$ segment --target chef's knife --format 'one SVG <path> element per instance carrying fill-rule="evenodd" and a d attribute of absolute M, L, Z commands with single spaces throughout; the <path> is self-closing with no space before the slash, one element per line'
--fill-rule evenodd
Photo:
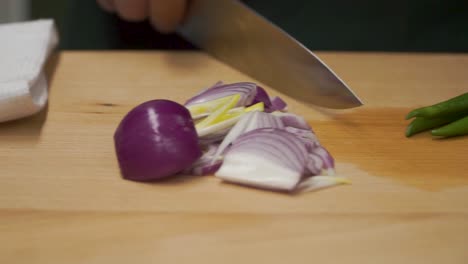
<path fill-rule="evenodd" d="M 361 101 L 345 83 L 326 65 L 312 52 L 288 34 L 242 3 L 236 0 L 192 0 L 189 8 L 187 17 L 183 24 L 178 31 L 183 37 L 221 61 L 235 68 L 261 82 L 300 101 L 324 107 L 340 109 L 356 107 L 362 105 Z"/>

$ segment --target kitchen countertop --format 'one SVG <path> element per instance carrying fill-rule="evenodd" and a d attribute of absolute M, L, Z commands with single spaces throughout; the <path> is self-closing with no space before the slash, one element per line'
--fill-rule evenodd
<path fill-rule="evenodd" d="M 361 108 L 341 111 L 320 109 L 303 105 L 284 95 L 290 106 L 290 111 L 305 116 L 312 125 L 322 143 L 331 151 L 337 161 L 337 174 L 351 178 L 352 184 L 310 193 L 291 195 L 257 190 L 224 183 L 213 177 L 180 177 L 160 183 L 137 183 L 121 179 L 113 145 L 113 132 L 124 115 L 133 107 L 149 99 L 164 98 L 182 102 L 199 90 L 220 80 L 230 82 L 254 80 L 202 53 L 194 52 L 123 52 L 63 52 L 54 56 L 47 67 L 51 82 L 49 104 L 46 110 L 32 117 L 0 125 L 0 263 L 319 263 L 466 263 L 468 259 L 468 137 L 438 140 L 425 133 L 407 139 L 404 135 L 407 123 L 403 118 L 411 108 L 438 102 L 468 91 L 468 55 L 456 54 L 318 53 L 354 90 L 366 104 Z M 280 95 L 267 87 L 272 95 Z"/>

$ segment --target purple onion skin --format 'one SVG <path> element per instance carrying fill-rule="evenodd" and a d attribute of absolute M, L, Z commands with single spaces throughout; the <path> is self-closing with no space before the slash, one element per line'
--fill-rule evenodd
<path fill-rule="evenodd" d="M 257 91 L 253 101 L 251 105 L 258 104 L 256 103 L 263 102 L 264 104 L 265 112 L 271 112 L 272 104 L 268 95 L 266 91 L 261 87 L 257 85 Z"/>
<path fill-rule="evenodd" d="M 269 100 L 271 100 L 271 110 L 274 111 L 283 111 L 287 108 L 287 104 L 284 100 L 279 97 L 274 97 L 274 98 Z"/>
<path fill-rule="evenodd" d="M 183 106 L 177 103 L 167 100 L 152 100 L 139 105 L 130 111 L 122 120 L 114 134 L 114 140 L 117 157 L 123 178 L 135 181 L 151 181 L 166 178 L 174 175 L 191 166 L 202 154 L 201 150 L 198 143 L 198 138 L 194 123 L 188 110 Z"/>

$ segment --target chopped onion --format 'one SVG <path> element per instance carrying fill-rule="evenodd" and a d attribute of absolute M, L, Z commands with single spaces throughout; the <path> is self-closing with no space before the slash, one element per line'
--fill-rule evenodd
<path fill-rule="evenodd" d="M 315 134 L 309 129 L 295 128 L 300 127 L 304 128 L 305 121 L 296 115 L 288 115 L 281 119 L 277 116 L 271 114 L 260 112 L 253 112 L 243 116 L 229 132 L 221 143 L 214 157 L 214 162 L 218 160 L 223 153 L 237 138 L 248 132 L 261 128 L 276 128 L 283 129 L 294 135 L 301 140 L 308 153 L 307 158 L 307 167 L 304 169 L 305 175 L 318 175 L 324 173 L 328 175 L 333 175 L 334 171 L 334 164 L 333 159 L 326 149 L 321 146 Z M 295 127 L 284 127 L 282 120 L 285 120 L 291 125 L 297 126 Z M 288 122 L 292 120 L 293 122 Z"/>
<path fill-rule="evenodd" d="M 307 123 L 303 117 L 291 113 L 287 113 L 275 111 L 272 114 L 279 117 L 283 123 L 285 127 L 292 127 L 307 130 L 312 130 L 308 123 Z"/>
<path fill-rule="evenodd" d="M 207 146 L 205 150 L 203 151 L 203 155 L 188 169 L 183 172 L 186 173 L 193 175 L 198 175 L 198 176 L 214 174 L 219 168 L 221 166 L 222 160 L 220 159 L 215 162 L 211 162 L 213 161 L 213 156 L 215 153 L 219 145 L 213 144 Z"/>
<path fill-rule="evenodd" d="M 257 85 L 256 94 L 254 98 L 253 103 L 253 104 L 260 103 L 258 102 L 263 102 L 265 107 L 265 112 L 273 112 L 271 111 L 272 107 L 272 103 L 267 93 L 262 87 L 258 86 Z"/>
<path fill-rule="evenodd" d="M 265 108 L 262 102 L 256 104 L 249 107 L 242 107 L 234 108 L 230 110 L 225 114 L 221 115 L 215 112 L 211 114 L 208 118 L 212 118 L 213 115 L 219 115 L 214 119 L 219 122 L 206 126 L 197 126 L 197 131 L 200 139 L 200 143 L 203 145 L 214 143 L 221 142 L 230 130 L 237 122 L 242 116 L 249 112 L 261 111 Z M 205 121 L 203 119 L 200 123 Z"/>
<path fill-rule="evenodd" d="M 257 85 L 257 91 L 253 101 L 254 104 L 259 102 L 263 102 L 265 106 L 265 112 L 270 113 L 276 111 L 284 111 L 288 108 L 286 102 L 279 97 L 276 97 L 270 98 L 266 91 L 261 87 Z"/>
<path fill-rule="evenodd" d="M 240 100 L 240 95 L 232 95 L 224 97 L 202 103 L 194 104 L 185 107 L 190 111 L 192 118 L 197 120 L 201 118 L 205 117 L 228 104 L 232 101 L 234 96 L 237 96 Z M 237 103 L 239 101 L 236 101 L 236 105 Z"/>
<path fill-rule="evenodd" d="M 308 152 L 310 152 L 316 147 L 320 145 L 316 135 L 310 130 L 302 129 L 297 128 L 288 126 L 289 127 L 285 127 L 285 130 L 295 135 L 303 141 Z"/>
<path fill-rule="evenodd" d="M 166 100 L 155 100 L 144 103 L 129 112 L 121 122 L 114 135 L 116 152 L 123 177 L 131 180 L 144 181 L 162 179 L 181 172 L 196 175 L 214 174 L 225 181 L 273 190 L 290 191 L 310 191 L 340 184 L 347 183 L 347 179 L 325 175 L 334 175 L 334 160 L 326 148 L 321 145 L 316 135 L 305 119 L 300 116 L 287 112 L 287 103 L 279 97 L 270 97 L 262 87 L 250 82 L 242 82 L 227 84 L 218 82 L 212 86 L 201 91 L 186 102 L 185 106 Z"/>
<path fill-rule="evenodd" d="M 324 163 L 321 157 L 314 153 L 309 153 L 307 162 L 306 167 L 305 175 L 309 176 L 316 175 L 320 175 L 322 172 L 322 170 Z"/>
<path fill-rule="evenodd" d="M 226 150 L 223 163 L 219 169 L 215 174 L 217 177 L 229 182 L 256 187 L 274 190 L 291 191 L 312 191 L 341 184 L 350 183 L 347 179 L 338 177 L 321 175 L 323 168 L 330 168 L 332 171 L 333 160 L 326 149 L 320 146 L 315 147 L 310 154 L 303 144 L 303 141 L 297 136 L 282 129 L 274 128 L 260 128 L 241 135 L 232 143 L 232 147 Z"/>
<path fill-rule="evenodd" d="M 198 129 L 197 131 L 200 138 L 200 140 L 204 140 L 214 142 L 223 140 L 223 139 L 226 135 L 237 122 L 241 119 L 242 115 L 238 115 L 240 116 L 234 117 L 229 119 L 213 125 Z"/>
<path fill-rule="evenodd" d="M 253 101 L 257 91 L 257 85 L 253 83 L 249 82 L 240 82 L 238 83 L 216 85 L 202 92 L 188 100 L 185 104 L 185 106 L 191 106 L 191 105 L 203 103 L 224 97 L 238 94 L 241 97 L 236 106 L 246 106 L 251 105 Z"/>
<path fill-rule="evenodd" d="M 334 175 L 334 159 L 330 154 L 319 142 L 316 135 L 311 130 L 301 129 L 293 127 L 286 127 L 285 130 L 296 135 L 296 136 L 302 140 L 309 154 L 309 160 L 307 168 L 311 175 L 317 175 L 322 174 L 329 175 Z"/>
<path fill-rule="evenodd" d="M 333 176 L 314 176 L 308 178 L 300 183 L 297 187 L 297 191 L 306 192 L 314 191 L 338 185 L 346 184 L 350 184 L 349 180 L 345 178 Z"/>
<path fill-rule="evenodd" d="M 269 128 L 260 128 L 244 134 L 234 142 L 232 146 L 228 151 L 234 150 L 238 148 L 248 149 L 252 148 L 254 153 L 257 151 L 256 146 L 264 144 L 264 150 L 271 150 L 271 157 L 281 157 L 280 159 L 286 162 L 286 165 L 294 169 L 301 171 L 301 174 L 304 170 L 304 166 L 306 162 L 307 152 L 301 142 L 293 135 L 284 131 L 284 130 Z M 296 145 L 298 148 L 291 147 L 293 155 L 287 155 L 278 148 L 276 144 L 292 145 Z M 251 145 L 254 140 L 255 144 Z M 273 150 L 278 149 L 278 152 Z"/>
<path fill-rule="evenodd" d="M 287 105 L 285 101 L 279 97 L 276 96 L 271 99 L 271 112 L 278 111 L 286 111 L 287 109 Z"/>
<path fill-rule="evenodd" d="M 224 180 L 236 183 L 275 190 L 293 191 L 303 178 L 308 182 L 310 186 L 304 184 L 302 189 L 309 191 L 321 188 L 325 185 L 337 185 L 320 181 L 306 180 L 312 176 L 325 174 L 334 175 L 334 160 L 326 149 L 320 145 L 315 134 L 310 130 L 301 129 L 293 127 L 282 128 L 281 122 L 278 128 L 270 128 L 278 123 L 271 120 L 282 121 L 276 116 L 266 113 L 256 112 L 244 116 L 231 130 L 214 155 L 215 161 L 219 161 L 219 157 L 224 151 L 224 160 L 220 168 L 215 175 Z M 266 119 L 267 115 L 273 119 Z M 262 127 L 265 125 L 269 128 Z"/>
<path fill-rule="evenodd" d="M 196 124 L 196 128 L 198 131 L 203 128 L 213 125 L 222 121 L 229 110 L 235 106 L 240 99 L 240 95 L 236 94 L 228 97 L 229 100 L 223 105 L 217 109 L 207 117 L 201 121 Z"/>
<path fill-rule="evenodd" d="M 216 154 L 214 155 L 215 159 L 218 159 L 225 149 L 235 140 L 240 136 L 250 131 L 260 128 L 282 128 L 284 127 L 280 119 L 270 114 L 262 112 L 254 111 L 256 112 L 250 112 L 241 117 L 240 119 L 224 138 L 219 147 Z"/>
<path fill-rule="evenodd" d="M 306 164 L 307 151 L 300 140 L 292 134 L 282 129 L 272 128 L 260 128 L 244 134 L 234 141 L 232 147 L 225 154 L 223 163 L 215 175 L 224 180 L 236 183 L 276 190 L 292 191 L 301 180 Z"/>
<path fill-rule="evenodd" d="M 335 173 L 335 169 L 334 171 L 335 166 L 333 157 L 331 155 L 323 146 L 320 145 L 312 149 L 311 153 L 312 153 L 320 157 L 323 161 L 322 174 L 330 175 L 334 175 Z"/>

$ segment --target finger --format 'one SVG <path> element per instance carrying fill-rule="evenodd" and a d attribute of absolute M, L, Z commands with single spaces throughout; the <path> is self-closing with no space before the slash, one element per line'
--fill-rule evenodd
<path fill-rule="evenodd" d="M 187 0 L 151 0 L 150 5 L 150 20 L 153 25 L 160 31 L 164 33 L 168 33 L 174 31 L 182 21 L 186 8 Z"/>
<path fill-rule="evenodd" d="M 110 12 L 114 12 L 115 10 L 114 1 L 112 0 L 97 0 L 98 4 L 106 11 Z"/>
<path fill-rule="evenodd" d="M 114 0 L 116 9 L 119 16 L 126 20 L 131 21 L 141 21 L 147 18 L 149 12 L 148 11 L 148 1 L 150 0 Z"/>

